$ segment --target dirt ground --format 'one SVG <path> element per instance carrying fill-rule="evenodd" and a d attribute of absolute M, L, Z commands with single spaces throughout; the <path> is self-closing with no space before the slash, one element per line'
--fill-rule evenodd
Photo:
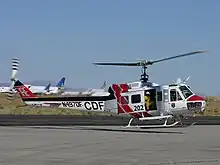
<path fill-rule="evenodd" d="M 78 111 L 74 110 L 62 109 L 53 108 L 55 109 L 48 108 L 44 108 L 36 107 L 25 106 L 25 105 L 21 99 L 17 96 L 15 96 L 13 100 L 8 100 L 6 94 L 0 94 L 0 114 L 39 114 L 37 115 L 42 114 L 42 115 L 46 114 L 50 115 L 49 114 L 72 115 L 111 115 L 107 113 L 87 112 Z M 198 115 L 213 116 L 220 115 L 220 96 L 208 96 L 210 97 L 206 97 L 207 105 L 206 109 L 204 113 L 205 114 L 196 114 Z"/>

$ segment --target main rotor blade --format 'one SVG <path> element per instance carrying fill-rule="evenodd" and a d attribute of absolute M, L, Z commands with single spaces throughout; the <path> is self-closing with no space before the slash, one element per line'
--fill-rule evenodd
<path fill-rule="evenodd" d="M 173 59 L 181 57 L 188 56 L 196 54 L 204 53 L 208 51 L 202 51 L 204 50 L 200 51 L 196 51 L 183 54 L 182 54 L 175 56 L 170 57 L 161 59 L 159 60 L 155 60 L 149 62 L 152 64 L 154 64 L 155 63 L 164 61 Z"/>
<path fill-rule="evenodd" d="M 94 63 L 92 64 L 99 65 L 107 65 L 120 66 L 140 66 L 140 64 L 138 63 Z"/>
<path fill-rule="evenodd" d="M 151 65 L 155 63 L 164 61 L 173 59 L 182 57 L 187 56 L 188 56 L 201 53 L 208 52 L 206 51 L 193 51 L 195 52 L 191 52 L 183 54 L 182 54 L 175 56 L 170 57 L 157 60 L 155 60 L 149 61 L 145 60 L 138 62 L 125 63 L 121 62 L 123 63 L 107 62 L 94 63 L 92 64 L 99 65 L 106 65 L 121 66 L 144 66 Z"/>

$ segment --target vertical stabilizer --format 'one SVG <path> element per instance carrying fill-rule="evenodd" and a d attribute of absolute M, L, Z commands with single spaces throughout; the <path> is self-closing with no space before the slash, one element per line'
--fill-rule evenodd
<path fill-rule="evenodd" d="M 22 99 L 27 98 L 36 98 L 37 96 L 30 91 L 28 87 L 27 89 L 26 85 L 25 87 L 23 83 L 18 80 L 17 80 L 14 85 L 15 88 L 19 95 Z"/>
<path fill-rule="evenodd" d="M 51 83 L 49 83 L 45 88 L 44 90 L 46 91 L 50 91 L 50 89 Z"/>
<path fill-rule="evenodd" d="M 64 87 L 65 81 L 65 77 L 62 77 L 60 81 L 57 83 L 56 87 L 61 88 L 59 87 Z"/>

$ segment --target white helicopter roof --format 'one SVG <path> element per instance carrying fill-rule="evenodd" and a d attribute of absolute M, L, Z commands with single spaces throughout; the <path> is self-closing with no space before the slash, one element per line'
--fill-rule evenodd
<path fill-rule="evenodd" d="M 127 83 L 129 87 L 129 89 L 130 91 L 140 89 L 140 90 L 143 89 L 148 89 L 152 87 L 156 87 L 160 85 L 155 83 L 149 82 L 146 83 L 148 84 L 144 84 L 140 81 L 135 81 L 133 82 Z"/>

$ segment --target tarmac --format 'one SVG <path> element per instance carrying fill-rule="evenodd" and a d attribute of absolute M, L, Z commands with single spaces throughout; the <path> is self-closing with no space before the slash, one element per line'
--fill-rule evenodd
<path fill-rule="evenodd" d="M 73 126 L 82 125 L 89 125 L 104 126 L 102 125 L 109 126 L 118 126 L 127 125 L 129 120 L 130 120 L 130 116 L 82 116 L 60 115 L 0 115 L 0 126 L 27 126 L 46 125 L 61 126 L 65 126 L 69 125 Z M 182 120 L 185 125 L 189 125 L 194 122 L 196 122 L 196 125 L 220 125 L 220 116 L 198 116 L 194 118 L 190 117 L 186 120 Z M 143 123 L 152 125 L 153 124 L 161 124 L 165 121 L 153 120 L 155 121 L 148 121 L 144 122 L 142 121 L 134 120 L 133 124 L 143 124 Z"/>
<path fill-rule="evenodd" d="M 139 164 L 148 165 L 170 165 L 174 164 L 187 165 L 220 165 L 220 127 L 213 125 L 208 126 L 202 125 L 195 125 L 190 127 L 178 128 L 142 129 L 130 129 L 117 126 L 34 126 L 0 127 L 0 164 L 9 165 L 13 164 L 20 165 L 51 165 L 49 164 L 76 165 L 135 165 Z"/>

